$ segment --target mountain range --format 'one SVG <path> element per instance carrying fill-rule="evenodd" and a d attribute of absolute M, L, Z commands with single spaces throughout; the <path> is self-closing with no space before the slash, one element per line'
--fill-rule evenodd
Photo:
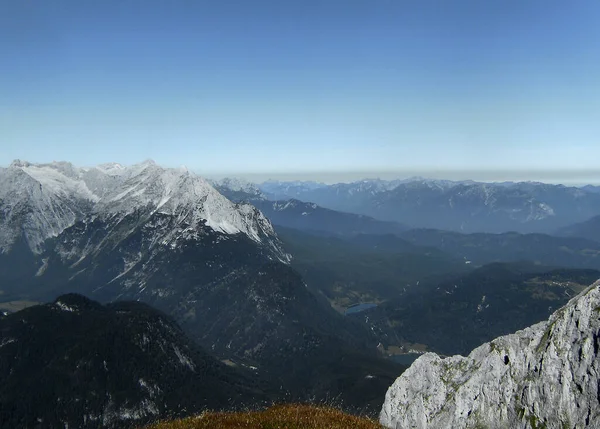
<path fill-rule="evenodd" d="M 373 413 L 380 409 L 386 389 L 406 367 L 381 357 L 415 349 L 464 354 L 483 342 L 542 320 L 600 275 L 600 247 L 593 234 L 595 222 L 580 223 L 599 213 L 595 205 L 600 196 L 593 188 L 572 188 L 534 183 L 495 183 L 434 181 L 417 178 L 396 181 L 366 180 L 351 184 L 329 185 L 312 182 L 268 182 L 262 185 L 231 179 L 210 182 L 183 168 L 162 168 L 150 160 L 131 166 L 108 164 L 83 168 L 64 162 L 39 164 L 17 161 L 0 170 L 0 303 L 6 312 L 38 302 L 52 302 L 3 316 L 6 338 L 17 338 L 33 352 L 17 360 L 12 343 L 0 347 L 1 367 L 16 395 L 4 390 L 3 403 L 11 404 L 7 422 L 30 422 L 18 404 L 36 400 L 12 385 L 11 370 L 28 371 L 65 389 L 68 369 L 78 365 L 69 353 L 56 373 L 44 373 L 49 363 L 29 356 L 38 352 L 59 361 L 63 353 L 35 334 L 28 343 L 18 323 L 29 317 L 31 327 L 48 318 L 53 334 L 35 327 L 52 341 L 81 343 L 81 354 L 103 354 L 117 334 L 109 329 L 108 346 L 98 326 L 132 326 L 118 335 L 139 337 L 141 322 L 149 318 L 172 328 L 152 330 L 158 345 L 170 340 L 197 367 L 209 365 L 217 380 L 215 402 L 187 401 L 172 395 L 187 411 L 168 403 L 167 397 L 140 395 L 138 380 L 123 386 L 126 395 L 110 409 L 130 411 L 106 413 L 106 403 L 82 393 L 77 398 L 92 404 L 93 416 L 113 415 L 103 425 L 124 426 L 132 414 L 140 422 L 168 414 L 183 415 L 203 407 L 225 408 L 224 396 L 255 401 L 328 400 L 360 412 Z M 128 345 L 120 359 L 167 368 L 177 364 L 171 353 L 152 352 L 156 359 L 145 358 Z M 96 363 L 85 363 L 95 369 L 76 381 L 98 386 L 97 392 L 112 392 L 112 380 L 97 384 Z M 56 414 L 52 420 L 77 426 L 83 414 Z M 172 387 L 160 373 L 153 376 L 164 393 Z M 88 331 L 60 327 L 81 322 Z M 85 335 L 99 338 L 97 343 L 80 340 Z M 200 389 L 190 374 L 189 389 Z M 148 373 L 138 373 L 146 384 Z M 66 336 L 52 340 L 63 330 Z"/>
<path fill-rule="evenodd" d="M 264 200 L 251 202 L 276 226 L 296 229 L 319 235 L 350 236 L 358 234 L 400 234 L 409 228 L 397 222 L 390 222 L 377 220 L 369 216 L 342 212 L 324 208 L 312 203 L 304 202 L 294 199 L 282 201 L 274 201 Z"/>
<path fill-rule="evenodd" d="M 240 203 L 250 203 L 259 209 L 274 225 L 296 229 L 315 234 L 324 235 L 383 234 L 395 234 L 407 230 L 408 227 L 397 222 L 380 221 L 369 216 L 328 209 L 311 202 L 305 202 L 288 196 L 281 200 L 275 200 L 268 198 L 278 195 L 265 193 L 257 185 L 238 179 L 226 178 L 219 181 L 213 181 L 215 188 L 230 200 Z M 313 182 L 292 182 L 286 184 L 285 188 L 292 194 L 298 193 L 290 191 L 296 184 L 304 189 L 315 189 L 320 185 Z M 276 186 L 277 182 L 266 182 L 269 190 L 269 184 Z"/>
<path fill-rule="evenodd" d="M 0 288 L 3 301 L 23 300 L 47 302 L 64 293 L 76 292 L 100 301 L 132 300 L 145 302 L 173 317 L 192 338 L 211 354 L 236 366 L 253 366 L 261 378 L 280 388 L 282 397 L 337 397 L 351 406 L 378 408 L 381 395 L 399 366 L 379 358 L 374 338 L 363 325 L 348 320 L 318 299 L 307 287 L 301 276 L 289 264 L 290 259 L 268 219 L 253 205 L 232 202 L 219 193 L 210 183 L 184 169 L 165 169 L 149 161 L 129 167 L 113 164 L 80 169 L 68 163 L 34 164 L 19 161 L 0 171 L 0 211 L 3 215 L 0 261 L 0 273 L 5 273 Z M 340 372 L 340 359 L 346 362 Z"/>
<path fill-rule="evenodd" d="M 502 232 L 515 231 L 524 233 L 539 232 L 551 233 L 562 227 L 586 220 L 600 213 L 600 194 L 592 187 L 579 188 L 533 182 L 521 182 L 483 183 L 468 181 L 429 180 L 420 178 L 403 180 L 387 181 L 376 179 L 330 185 L 296 184 L 271 182 L 258 186 L 268 199 L 283 200 L 292 198 L 313 203 L 334 210 L 370 216 L 378 220 L 398 222 L 414 228 L 429 228 L 465 232 Z"/>

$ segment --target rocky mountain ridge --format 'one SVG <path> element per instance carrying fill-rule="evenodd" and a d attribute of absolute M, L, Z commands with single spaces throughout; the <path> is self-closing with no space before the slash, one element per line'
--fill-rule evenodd
<path fill-rule="evenodd" d="M 31 213 L 40 213 L 39 219 L 53 219 L 58 214 L 34 204 L 40 195 L 14 193 L 0 202 L 0 213 L 9 213 L 13 222 L 2 219 L 0 228 L 16 231 L 7 251 L 0 253 L 0 293 L 5 302 L 46 302 L 68 292 L 76 292 L 104 303 L 119 300 L 141 301 L 162 311 L 175 319 L 190 337 L 211 354 L 234 365 L 252 367 L 259 378 L 278 388 L 279 397 L 296 398 L 338 396 L 358 407 L 379 408 L 385 390 L 398 370 L 398 365 L 379 359 L 374 340 L 363 326 L 350 322 L 316 298 L 293 268 L 270 222 L 253 205 L 232 203 L 207 182 L 183 168 L 166 170 L 148 161 L 131 167 L 112 164 L 82 170 L 65 162 L 42 165 L 16 163 L 4 171 L 8 176 L 31 178 L 31 189 L 41 188 L 41 197 L 55 202 L 66 196 L 78 203 L 85 200 L 88 205 L 69 217 L 59 215 L 61 228 L 51 229 L 40 223 L 28 228 L 20 228 Z M 9 211 L 15 201 L 31 205 L 31 210 L 20 214 Z M 40 238 L 41 246 L 31 249 L 32 237 Z M 346 360 L 343 369 L 339 370 L 339 360 Z M 88 190 L 78 192 L 75 185 Z M 14 189 L 30 189 L 24 185 Z"/>
<path fill-rule="evenodd" d="M 380 416 L 381 423 L 387 428 L 474 428 L 478 427 L 495 428 L 517 427 L 524 428 L 579 428 L 596 427 L 600 417 L 600 282 L 596 282 L 545 321 L 510 335 L 500 337 L 473 350 L 467 357 L 455 356 L 443 359 L 433 353 L 426 353 L 414 362 L 389 389 Z"/>
<path fill-rule="evenodd" d="M 90 222 L 99 219 L 114 221 L 136 212 L 143 211 L 149 215 L 156 213 L 175 216 L 181 225 L 184 221 L 189 230 L 206 227 L 223 234 L 244 234 L 255 242 L 268 241 L 282 260 L 286 258 L 277 247 L 275 234 L 269 222 L 259 211 L 249 204 L 235 204 L 223 196 L 207 181 L 183 168 L 163 168 L 150 161 L 127 167 L 116 164 L 103 165 L 90 168 L 80 168 L 66 162 L 55 162 L 48 164 L 33 164 L 16 160 L 8 168 L 0 169 L 0 251 L 7 252 L 20 238 L 24 239 L 30 249 L 37 254 L 42 253 L 45 240 L 55 237 L 78 221 Z"/>

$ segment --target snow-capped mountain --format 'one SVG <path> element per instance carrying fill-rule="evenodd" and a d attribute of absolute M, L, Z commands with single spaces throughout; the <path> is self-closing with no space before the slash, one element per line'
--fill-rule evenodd
<path fill-rule="evenodd" d="M 225 179 L 211 181 L 212 185 L 222 194 L 232 201 L 237 202 L 251 202 L 257 200 L 259 201 L 267 198 L 258 187 L 257 185 L 246 180 L 237 178 L 223 178 Z"/>
<path fill-rule="evenodd" d="M 510 335 L 500 337 L 473 350 L 468 357 L 456 356 L 443 359 L 431 352 L 418 358 L 407 371 L 403 373 L 389 389 L 380 416 L 381 423 L 387 428 L 473 428 L 478 427 L 501 428 L 596 428 L 600 419 L 600 358 L 600 320 L 598 313 L 600 306 L 600 282 L 584 291 L 545 321 Z"/>
<path fill-rule="evenodd" d="M 357 355 L 348 359 L 349 386 L 354 386 L 366 376 L 363 362 L 370 362 L 376 367 L 380 364 L 368 332 L 346 324 L 345 319 L 314 296 L 301 277 L 289 264 L 289 259 L 270 223 L 255 206 L 230 202 L 206 181 L 184 169 L 164 169 L 150 161 L 132 166 L 108 165 L 84 169 L 57 163 L 43 165 L 15 164 L 4 171 L 0 187 L 12 190 L 1 202 L 2 212 L 19 202 L 35 213 L 36 228 L 26 229 L 14 215 L 11 223 L 1 223 L 4 230 L 13 231 L 14 240 L 0 256 L 0 292 L 6 301 L 31 300 L 41 302 L 53 300 L 59 295 L 73 291 L 102 302 L 125 300 L 146 302 L 176 319 L 192 338 L 211 353 L 222 359 L 253 367 L 280 389 L 282 385 L 297 397 L 319 395 L 322 399 L 331 392 L 346 398 L 364 397 L 365 393 L 337 387 L 339 383 L 329 372 L 338 365 L 343 350 L 350 349 Z M 47 198 L 58 208 L 63 200 L 75 207 L 67 214 L 48 209 Z M 27 243 L 32 231 L 38 233 L 40 246 L 31 248 Z M 390 384 L 379 378 L 372 383 L 380 393 Z M 16 178 L 32 190 L 22 195 L 17 192 L 25 186 L 9 185 Z M 39 219 L 47 219 L 56 228 L 48 228 Z"/>
<path fill-rule="evenodd" d="M 91 168 L 79 168 L 65 162 L 56 162 L 49 164 L 32 164 L 16 160 L 7 168 L 0 171 L 0 251 L 5 252 L 23 235 L 33 253 L 42 253 L 44 240 L 56 236 L 79 220 L 127 215 L 143 209 L 147 214 L 158 213 L 173 215 L 193 229 L 199 226 L 208 227 L 217 232 L 228 234 L 243 233 L 256 242 L 274 239 L 275 235 L 269 221 L 250 204 L 234 204 L 222 195 L 208 182 L 183 168 L 177 169 L 163 168 L 150 161 L 128 167 L 117 164 L 106 164 Z"/>
<path fill-rule="evenodd" d="M 295 198 L 302 201 L 315 203 L 329 209 L 371 216 L 379 220 L 400 222 L 414 227 L 444 229 L 465 232 L 552 232 L 560 227 L 585 220 L 600 213 L 600 194 L 589 189 L 546 184 L 534 182 L 504 183 L 481 183 L 470 181 L 457 182 L 416 178 L 406 180 L 384 181 L 376 179 L 322 186 L 313 189 L 306 187 L 296 187 L 293 192 L 287 192 L 285 186 L 270 191 L 282 199 Z"/>
<path fill-rule="evenodd" d="M 0 168 L 0 253 L 6 252 L 22 237 L 34 253 L 41 252 L 44 241 L 57 235 L 87 213 L 101 198 L 90 190 L 80 176 L 80 172 L 71 165 L 66 163 L 35 165 L 20 161 L 15 161 L 7 168 Z"/>
<path fill-rule="evenodd" d="M 124 179 L 119 187 L 107 193 L 96 205 L 94 211 L 99 214 L 130 214 L 142 208 L 150 212 L 175 216 L 188 224 L 188 228 L 195 229 L 199 226 L 207 226 L 218 232 L 229 234 L 243 233 L 258 243 L 264 236 L 271 237 L 275 235 L 270 224 L 259 211 L 249 204 L 234 204 L 222 195 L 207 181 L 183 168 L 179 169 L 165 169 L 153 163 L 145 163 L 135 167 L 125 175 L 121 174 Z"/>

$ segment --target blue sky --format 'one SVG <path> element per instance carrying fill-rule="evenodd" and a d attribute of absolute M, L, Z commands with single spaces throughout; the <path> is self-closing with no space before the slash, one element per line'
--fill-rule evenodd
<path fill-rule="evenodd" d="M 63 159 L 82 165 L 113 161 L 133 164 L 149 157 L 164 165 L 185 165 L 202 173 L 305 174 L 357 172 L 436 171 L 504 171 L 597 170 L 600 144 L 600 1 L 588 0 L 568 2 L 528 0 L 443 0 L 197 1 L 28 1 L 0 0 L 0 166 L 16 158 L 39 162 Z"/>

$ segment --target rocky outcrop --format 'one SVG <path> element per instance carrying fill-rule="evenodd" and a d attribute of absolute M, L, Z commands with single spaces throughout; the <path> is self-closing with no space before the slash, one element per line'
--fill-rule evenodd
<path fill-rule="evenodd" d="M 416 428 L 577 428 L 599 427 L 600 420 L 600 282 L 596 282 L 545 321 L 510 335 L 500 337 L 473 350 L 468 357 L 456 356 L 443 359 L 433 353 L 428 353 L 417 359 L 409 369 L 403 373 L 389 389 L 380 416 L 380 421 L 385 427 L 397 429 Z"/>

